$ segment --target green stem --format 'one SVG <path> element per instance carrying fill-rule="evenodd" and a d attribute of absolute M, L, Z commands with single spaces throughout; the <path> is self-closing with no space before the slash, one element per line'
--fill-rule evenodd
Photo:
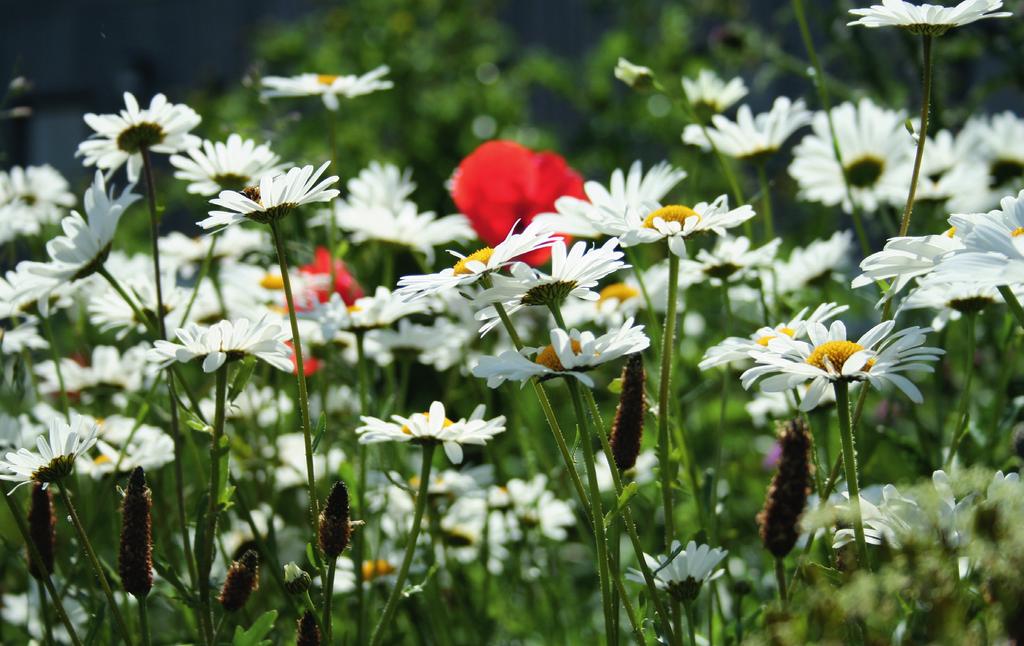
<path fill-rule="evenodd" d="M 364 644 L 366 640 L 367 616 L 368 603 L 366 596 L 365 583 L 362 565 L 365 555 L 366 532 L 356 532 L 353 543 L 353 559 L 355 563 L 356 589 L 357 637 L 356 644 Z M 369 380 L 366 362 L 364 333 L 356 332 L 358 387 L 361 414 L 368 414 L 368 400 Z M 365 506 L 366 445 L 359 443 L 357 451 L 358 470 L 357 513 L 364 514 Z"/>
<path fill-rule="evenodd" d="M 40 618 L 43 626 L 44 643 L 50 644 L 54 643 L 53 632 L 46 594 L 44 591 L 42 583 L 37 579 L 36 581 L 40 604 L 39 611 Z"/>
<path fill-rule="evenodd" d="M 422 464 L 418 491 L 415 503 L 413 522 L 407 542 L 405 553 L 392 590 L 389 596 L 384 609 L 371 637 L 370 646 L 377 646 L 381 643 L 385 632 L 392 620 L 399 600 L 402 595 L 403 588 L 415 551 L 417 539 L 419 534 L 428 497 L 429 479 L 431 467 L 431 460 L 437 443 L 429 442 L 423 445 Z"/>
<path fill-rule="evenodd" d="M 869 564 L 860 503 L 856 456 L 854 442 L 854 432 L 851 425 L 849 396 L 848 391 L 849 385 L 847 381 L 839 380 L 834 383 L 842 446 L 842 457 L 849 495 L 850 504 L 853 515 L 854 533 L 858 551 L 858 556 L 862 567 L 868 568 Z"/>
<path fill-rule="evenodd" d="M 208 643 L 213 644 L 213 626 L 210 580 L 214 550 L 214 540 L 219 509 L 220 487 L 220 467 L 221 439 L 224 433 L 228 364 L 224 363 L 216 372 L 215 399 L 215 412 L 210 447 L 210 466 L 206 513 L 204 521 L 203 538 L 198 557 L 199 563 L 200 610 L 202 617 L 202 624 L 206 633 Z"/>
<path fill-rule="evenodd" d="M 36 570 L 41 575 L 39 580 L 49 595 L 59 619 L 64 626 L 74 646 L 81 646 L 81 642 L 66 612 L 61 599 L 52 581 L 51 574 L 47 569 L 37 546 L 32 538 L 24 515 L 12 493 L 0 489 L 0 495 L 6 502 L 10 513 L 27 547 L 29 557 Z"/>
<path fill-rule="evenodd" d="M 974 373 L 974 359 L 976 344 L 976 324 L 977 314 L 973 312 L 965 315 L 965 333 L 967 337 L 967 348 L 964 367 L 965 381 L 961 391 L 960 401 L 957 414 L 957 424 L 954 430 L 949 453 L 944 465 L 947 471 L 951 468 L 963 437 L 966 433 L 969 415 L 970 394 Z"/>
<path fill-rule="evenodd" d="M 143 646 L 149 646 L 151 642 L 150 630 L 147 607 L 147 597 L 144 596 L 137 599 L 138 610 L 141 638 L 141 642 Z"/>
<path fill-rule="evenodd" d="M 333 206 L 329 205 L 327 216 L 327 240 L 329 263 L 330 293 L 334 293 L 336 282 L 335 252 L 336 230 L 337 225 Z M 325 114 L 326 118 L 331 159 L 331 168 L 337 173 L 337 143 L 335 119 L 335 112 L 326 109 Z M 330 635 L 325 642 L 330 643 Z"/>
<path fill-rule="evenodd" d="M 659 470 L 660 474 L 665 528 L 665 544 L 670 545 L 674 536 L 674 527 L 672 489 L 672 471 L 670 467 L 669 424 L 669 416 L 673 359 L 675 344 L 675 329 L 677 314 L 676 310 L 678 291 L 679 257 L 669 251 L 669 267 L 667 305 L 662 340 L 659 386 L 658 437 Z"/>
<path fill-rule="evenodd" d="M 697 646 L 697 643 L 695 631 L 696 625 L 696 619 L 693 607 L 693 602 L 685 602 L 684 606 L 687 619 L 687 625 L 689 638 L 691 646 Z"/>
<path fill-rule="evenodd" d="M 189 300 L 183 312 L 178 326 L 184 326 L 190 314 L 197 297 L 202 283 L 210 271 L 216 247 L 219 237 L 214 235 L 210 241 L 210 246 L 204 259 L 201 264 L 195 283 L 191 291 Z"/>
<path fill-rule="evenodd" d="M 788 602 L 787 587 L 787 581 L 784 560 L 780 557 L 775 557 L 774 562 L 774 567 L 779 597 L 784 608 Z"/>
<path fill-rule="evenodd" d="M 61 358 L 56 345 L 56 339 L 54 335 L 49 315 L 42 317 L 43 328 L 48 339 L 60 393 L 61 408 L 66 422 L 70 424 L 70 411 L 69 402 L 61 365 Z"/>
<path fill-rule="evenodd" d="M 71 500 L 66 481 L 59 487 L 61 497 L 75 528 L 79 538 L 103 591 L 108 603 L 118 631 L 125 643 L 130 645 L 132 642 L 128 628 L 114 597 L 106 575 Z"/>
<path fill-rule="evenodd" d="M 627 258 L 634 269 L 634 275 L 640 288 L 641 293 L 645 303 L 646 315 L 648 322 L 647 330 L 651 339 L 652 346 L 660 346 L 660 331 L 655 308 L 643 276 L 644 272 L 638 261 L 639 257 L 635 247 L 623 247 Z"/>
<path fill-rule="evenodd" d="M 922 36 L 923 54 L 923 90 L 919 132 L 915 159 L 908 194 L 901 221 L 898 236 L 903 237 L 908 234 L 923 157 L 925 147 L 927 139 L 932 77 L 932 52 L 933 36 L 927 34 Z"/>
<path fill-rule="evenodd" d="M 765 241 L 769 242 L 775 237 L 774 232 L 772 208 L 772 202 L 770 192 L 770 185 L 767 176 L 765 161 L 762 161 L 757 164 L 757 170 L 762 198 L 762 213 L 764 217 Z"/>
<path fill-rule="evenodd" d="M 323 595 L 323 618 L 322 622 L 324 629 L 325 643 L 329 644 L 332 643 L 332 614 L 333 592 L 337 561 L 332 558 L 329 562 L 327 568 L 327 577 Z"/>
<path fill-rule="evenodd" d="M 1010 287 L 1004 285 L 997 287 L 1006 304 L 1022 328 L 1024 328 L 1024 309 L 1014 293 Z"/>
<path fill-rule="evenodd" d="M 304 368 L 302 347 L 293 295 L 290 280 L 286 255 L 282 237 L 277 222 L 271 222 L 270 227 L 275 246 L 287 304 L 295 359 L 299 401 L 304 445 L 312 536 L 315 545 L 318 528 L 319 502 L 316 493 L 316 483 L 314 469 L 310 418 L 307 386 Z M 324 573 L 321 568 L 322 580 Z"/>

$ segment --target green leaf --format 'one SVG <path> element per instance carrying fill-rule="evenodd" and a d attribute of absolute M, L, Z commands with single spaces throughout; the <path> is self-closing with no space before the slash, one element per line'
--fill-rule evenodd
<path fill-rule="evenodd" d="M 617 500 L 615 508 L 607 513 L 604 520 L 606 527 L 610 527 L 614 522 L 615 517 L 618 516 L 621 511 L 638 492 L 639 488 L 637 483 L 634 480 L 625 486 Z"/>
<path fill-rule="evenodd" d="M 236 372 L 235 377 L 230 386 L 227 398 L 229 403 L 233 402 L 242 392 L 249 381 L 252 375 L 256 365 L 256 357 L 252 355 L 248 355 L 243 361 L 241 365 Z"/>
<path fill-rule="evenodd" d="M 326 412 L 321 412 L 317 425 L 316 431 L 312 443 L 312 451 L 315 453 L 319 444 L 323 437 L 326 431 L 327 421 Z"/>
<path fill-rule="evenodd" d="M 322 561 L 320 557 L 319 550 L 315 549 L 312 543 L 306 543 L 306 556 L 309 563 L 318 571 L 320 571 L 322 567 Z"/>
<path fill-rule="evenodd" d="M 613 379 L 608 386 L 608 391 L 614 394 L 619 394 L 621 393 L 623 381 L 621 377 Z"/>
<path fill-rule="evenodd" d="M 276 610 L 272 610 L 265 613 L 258 618 L 248 630 L 243 630 L 241 626 L 236 626 L 232 642 L 232 646 L 263 646 L 271 644 L 271 641 L 264 639 L 273 628 L 278 614 Z"/>
<path fill-rule="evenodd" d="M 194 430 L 205 433 L 212 433 L 212 427 L 201 420 L 190 411 L 186 410 L 185 413 L 185 421 L 186 425 Z"/>

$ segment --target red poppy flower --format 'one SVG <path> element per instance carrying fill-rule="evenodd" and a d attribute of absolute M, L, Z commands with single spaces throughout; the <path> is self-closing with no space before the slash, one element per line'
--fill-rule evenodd
<path fill-rule="evenodd" d="M 564 158 L 554 152 L 535 152 L 513 141 L 490 141 L 481 145 L 462 161 L 454 175 L 451 195 L 458 209 L 467 216 L 480 239 L 490 246 L 500 243 L 517 223 L 522 227 L 529 223 L 537 213 L 554 211 L 554 201 L 564 195 L 585 199 L 582 177 L 568 165 Z M 545 248 L 524 256 L 523 260 L 535 265 L 545 263 L 551 255 Z"/>
<path fill-rule="evenodd" d="M 320 360 L 308 353 L 308 350 L 304 348 L 303 357 L 303 368 L 304 376 L 308 377 L 316 373 L 320 368 Z M 291 351 L 290 358 L 292 365 L 292 373 L 297 375 L 297 362 L 293 344 L 290 340 L 285 342 Z"/>
<path fill-rule="evenodd" d="M 313 286 L 311 291 L 315 293 L 317 300 L 322 303 L 329 300 L 332 293 L 330 286 L 331 259 L 328 250 L 321 246 L 316 248 L 313 262 L 300 267 L 301 272 L 311 277 L 319 277 L 323 279 L 311 281 Z M 356 300 L 365 294 L 353 275 L 348 270 L 343 261 L 334 260 L 335 279 L 333 292 L 338 293 L 347 305 L 352 305 Z"/>

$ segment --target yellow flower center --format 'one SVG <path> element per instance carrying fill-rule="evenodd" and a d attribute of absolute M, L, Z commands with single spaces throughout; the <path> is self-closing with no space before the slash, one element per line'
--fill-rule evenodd
<path fill-rule="evenodd" d="M 535 362 L 557 372 L 564 372 L 565 369 L 552 345 L 548 345 L 539 352 L 535 359 Z M 581 346 L 578 340 L 570 340 L 573 353 L 578 355 L 581 351 Z"/>
<path fill-rule="evenodd" d="M 262 288 L 270 290 L 279 290 L 283 289 L 284 284 L 282 275 L 276 274 L 271 274 L 267 273 L 261 280 L 259 284 Z"/>
<path fill-rule="evenodd" d="M 649 214 L 643 222 L 643 226 L 647 228 L 655 228 L 654 223 L 656 219 L 660 219 L 666 222 L 676 222 L 683 224 L 687 218 L 697 218 L 698 223 L 700 220 L 700 215 L 690 208 L 682 205 L 669 205 L 660 208 Z"/>
<path fill-rule="evenodd" d="M 1024 226 L 1020 227 L 1018 227 L 1014 229 L 1011 233 L 1011 237 L 1018 237 L 1024 235 Z"/>
<path fill-rule="evenodd" d="M 362 311 L 363 307 L 357 304 L 352 304 L 354 305 L 350 305 L 346 308 L 349 313 L 354 313 Z"/>
<path fill-rule="evenodd" d="M 111 461 L 110 457 L 105 454 L 102 454 L 93 459 L 93 465 L 99 465 L 107 463 Z"/>
<path fill-rule="evenodd" d="M 371 581 L 376 578 L 393 573 L 396 569 L 389 561 L 382 559 L 368 560 L 362 563 L 362 569 L 363 579 L 367 581 Z"/>
<path fill-rule="evenodd" d="M 446 428 L 452 426 L 454 423 L 451 419 L 445 418 L 441 428 Z M 401 429 L 402 432 L 407 435 L 412 435 L 411 430 L 404 424 Z M 423 414 L 429 421 L 429 412 L 424 412 Z"/>
<path fill-rule="evenodd" d="M 757 339 L 756 343 L 766 348 L 771 340 L 777 338 L 777 335 L 773 334 L 769 334 Z M 794 329 L 787 327 L 783 327 L 776 330 L 776 332 L 783 334 L 792 338 L 796 334 Z"/>
<path fill-rule="evenodd" d="M 332 85 L 334 81 L 338 79 L 338 75 L 333 75 L 321 74 L 316 77 L 319 84 L 326 85 Z"/>
<path fill-rule="evenodd" d="M 946 231 L 942 234 L 949 238 L 954 238 L 957 230 L 957 227 L 953 226 Z"/>
<path fill-rule="evenodd" d="M 639 295 L 639 291 L 626 283 L 618 282 L 607 286 L 600 291 L 599 295 L 598 304 L 603 303 L 608 300 L 613 299 L 623 302 L 636 297 Z"/>
<path fill-rule="evenodd" d="M 855 342 L 838 340 L 826 342 L 814 348 L 810 356 L 806 359 L 806 363 L 823 370 L 841 371 L 846 361 L 854 354 L 865 348 Z M 863 369 L 868 369 L 875 364 L 875 359 L 869 359 Z"/>
<path fill-rule="evenodd" d="M 486 264 L 490 259 L 493 253 L 493 249 L 489 247 L 484 247 L 459 260 L 454 266 L 454 275 L 467 275 L 473 273 L 468 267 L 468 262 L 477 261 Z"/>

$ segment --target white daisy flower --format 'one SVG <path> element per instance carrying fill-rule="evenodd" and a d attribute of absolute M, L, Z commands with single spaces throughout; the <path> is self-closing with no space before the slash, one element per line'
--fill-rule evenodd
<path fill-rule="evenodd" d="M 425 301 L 409 302 L 384 287 L 377 287 L 374 294 L 359 298 L 351 305 L 346 305 L 338 293 L 333 294 L 330 300 L 324 303 L 316 303 L 309 311 L 299 313 L 299 317 L 318 323 L 325 340 L 331 340 L 340 332 L 364 332 L 375 329 L 388 327 L 400 319 L 409 315 L 428 311 L 429 305 Z"/>
<path fill-rule="evenodd" d="M 937 312 L 930 326 L 937 331 L 942 329 L 948 321 L 960 319 L 963 313 L 977 313 L 991 304 L 1003 302 L 998 290 L 993 286 L 952 283 L 944 281 L 925 281 L 912 289 L 902 301 L 896 313 L 916 309 L 929 309 Z"/>
<path fill-rule="evenodd" d="M 685 276 L 692 285 L 700 281 L 702 276 L 709 278 L 712 284 L 718 284 L 726 280 L 742 280 L 760 268 L 766 268 L 773 262 L 782 241 L 779 237 L 755 249 L 751 249 L 751 240 L 742 236 L 736 237 L 724 236 L 717 239 L 715 245 L 711 250 L 701 248 L 693 259 L 685 258 L 680 263 L 680 275 Z"/>
<path fill-rule="evenodd" d="M 139 199 L 139 195 L 129 192 L 134 185 L 130 185 L 116 198 L 112 186 L 108 194 L 102 172 L 97 171 L 92 186 L 86 191 L 84 199 L 85 217 L 74 211 L 60 222 L 65 235 L 52 238 L 46 246 L 50 259 L 46 262 L 23 261 L 18 267 L 19 274 L 24 271 L 27 284 L 22 287 L 22 294 L 31 293 L 39 302 L 40 310 L 45 314 L 48 310 L 49 295 L 59 286 L 79 280 L 93 274 L 101 267 L 108 256 L 119 221 L 125 209 Z"/>
<path fill-rule="evenodd" d="M 885 245 L 883 250 L 870 255 L 861 262 L 860 267 L 863 273 L 852 280 L 851 287 L 857 288 L 872 284 L 878 280 L 893 280 L 880 303 L 894 296 L 901 291 L 915 279 L 931 272 L 941 258 L 955 251 L 963 248 L 963 242 L 955 230 L 951 229 L 944 234 L 890 238 Z"/>
<path fill-rule="evenodd" d="M 952 216 L 949 221 L 957 223 L 958 235 L 961 228 L 967 228 L 963 238 L 963 246 L 939 258 L 926 281 L 945 282 L 997 287 L 1024 284 L 1024 190 L 1015 198 L 1005 198 L 1002 203 L 1004 208 L 977 219 L 963 216 Z"/>
<path fill-rule="evenodd" d="M 738 109 L 735 122 L 719 114 L 711 116 L 711 126 L 705 128 L 697 124 L 686 125 L 682 137 L 684 143 L 699 146 L 705 151 L 711 150 L 711 142 L 720 153 L 739 159 L 758 159 L 776 152 L 794 132 L 811 123 L 812 115 L 802 100 L 792 101 L 786 97 L 777 97 L 769 112 L 753 116 L 749 105 L 743 105 Z"/>
<path fill-rule="evenodd" d="M 360 417 L 364 424 L 356 429 L 361 444 L 385 442 L 411 442 L 416 443 L 441 442 L 448 459 L 455 464 L 461 464 L 463 457 L 462 444 L 483 446 L 496 435 L 505 431 L 505 416 L 499 416 L 488 420 L 484 419 L 485 406 L 480 405 L 475 408 L 470 418 L 453 421 L 447 418 L 443 403 L 434 400 L 427 413 L 416 413 L 408 417 L 393 415 L 390 422 L 367 416 Z"/>
<path fill-rule="evenodd" d="M 577 525 L 570 503 L 559 499 L 547 488 L 548 480 L 544 474 L 538 474 L 529 480 L 513 479 L 509 480 L 504 487 L 511 510 L 521 525 L 527 527 L 536 527 L 543 536 L 556 541 L 565 541 L 568 535 L 567 528 Z"/>
<path fill-rule="evenodd" d="M 710 70 L 702 69 L 695 79 L 683 77 L 681 81 L 685 96 L 700 118 L 723 112 L 735 103 L 747 95 L 748 91 L 746 86 L 742 79 L 737 77 L 725 82 Z"/>
<path fill-rule="evenodd" d="M 15 166 L 6 171 L 0 171 L 0 221 L 11 224 L 11 230 L 19 234 L 33 235 L 39 232 L 41 225 L 52 224 L 60 220 L 66 210 L 75 204 L 75 195 L 70 192 L 68 182 L 56 169 L 48 165 L 23 167 Z M 0 238 L 1 243 L 10 238 Z"/>
<path fill-rule="evenodd" d="M 487 385 L 495 389 L 507 380 L 525 382 L 532 378 L 548 379 L 558 377 L 572 377 L 589 387 L 594 387 L 594 382 L 585 372 L 629 354 L 642 351 L 649 346 L 650 340 L 643 331 L 644 325 L 634 325 L 631 317 L 619 327 L 597 337 L 591 332 L 574 330 L 567 331 L 557 328 L 550 331 L 551 344 L 541 347 L 524 347 L 521 351 L 507 350 L 496 356 L 481 356 L 471 372 L 475 377 L 487 379 Z"/>
<path fill-rule="evenodd" d="M 261 98 L 321 96 L 324 104 L 330 111 L 337 111 L 340 105 L 339 97 L 348 99 L 392 88 L 394 84 L 389 80 L 383 79 L 390 71 L 388 66 L 382 65 L 363 75 L 337 75 L 306 73 L 291 77 L 269 76 L 262 78 L 261 83 L 265 89 L 261 93 Z"/>
<path fill-rule="evenodd" d="M 909 379 L 898 373 L 910 371 L 932 372 L 933 368 L 926 363 L 936 361 L 945 352 L 941 349 L 924 346 L 929 329 L 915 326 L 893 332 L 894 320 L 881 322 L 854 342 L 847 340 L 846 326 L 840 321 L 833 321 L 828 329 L 820 323 L 811 323 L 806 329 L 810 343 L 780 335 L 768 341 L 768 351 L 752 355 L 757 365 L 741 374 L 742 385 L 747 389 L 762 377 L 761 390 L 769 392 L 790 390 L 809 381 L 810 386 L 800 405 L 800 410 L 807 411 L 816 407 L 827 389 L 834 382 L 866 381 L 877 388 L 892 384 L 916 403 L 924 401 L 920 391 Z"/>
<path fill-rule="evenodd" d="M 159 238 L 158 243 L 161 256 L 186 274 L 186 278 L 190 277 L 206 259 L 215 238 L 205 235 L 191 237 L 176 231 Z M 237 262 L 246 255 L 271 249 L 269 236 L 265 230 L 240 227 L 229 227 L 221 232 L 217 238 L 218 242 L 211 259 L 213 266 L 219 267 L 230 262 Z"/>
<path fill-rule="evenodd" d="M 38 320 L 34 317 L 27 317 L 13 322 L 10 328 L 0 328 L 0 354 L 9 355 L 19 354 L 27 350 L 49 348 L 49 342 L 39 334 L 37 326 Z"/>
<path fill-rule="evenodd" d="M 837 163 L 827 117 L 823 112 L 816 113 L 812 122 L 813 133 L 805 136 L 794 149 L 795 157 L 789 168 L 789 173 L 798 182 L 800 198 L 830 206 L 840 205 L 848 212 L 853 210 L 845 189 L 847 181 L 854 201 L 866 211 L 873 212 L 882 204 L 901 205 L 905 202 L 911 169 L 910 165 L 913 141 L 904 128 L 904 115 L 900 112 L 883 109 L 865 98 L 855 105 L 847 102 L 833 108 L 831 114 L 842 157 L 842 165 Z"/>
<path fill-rule="evenodd" d="M 189 193 L 212 196 L 223 190 L 241 190 L 248 186 L 256 185 L 264 176 L 280 174 L 287 164 L 280 164 L 280 157 L 271 151 L 268 144 L 258 144 L 237 134 L 231 134 L 225 142 L 202 141 L 201 146 L 188 149 L 185 155 L 172 155 L 168 161 L 177 169 L 174 174 L 175 178 L 190 182 L 187 188 Z"/>
<path fill-rule="evenodd" d="M 1012 16 L 1011 12 L 995 12 L 1004 5 L 1002 0 L 963 0 L 953 7 L 948 7 L 932 4 L 916 4 L 900 0 L 882 0 L 882 4 L 874 5 L 864 9 L 851 9 L 849 13 L 860 18 L 848 23 L 848 27 L 857 25 L 871 28 L 884 27 L 897 27 L 915 34 L 934 36 L 942 35 L 952 28 L 969 24 L 985 18 L 999 18 Z"/>
<path fill-rule="evenodd" d="M 357 176 L 349 179 L 346 185 L 348 195 L 345 202 L 351 206 L 368 207 L 378 207 L 394 212 L 399 211 L 415 190 L 417 184 L 411 180 L 412 170 L 407 168 L 404 171 L 394 164 L 371 161 L 367 168 L 362 169 Z"/>
<path fill-rule="evenodd" d="M 686 257 L 685 242 L 687 238 L 704 233 L 713 232 L 719 235 L 725 235 L 726 230 L 737 226 L 754 217 L 755 213 L 751 206 L 745 205 L 730 210 L 727 195 L 721 195 L 711 203 L 701 202 L 691 207 L 675 204 L 663 206 L 653 203 L 641 209 L 628 209 L 624 212 L 615 213 L 602 209 L 602 220 L 596 224 L 598 229 L 611 235 L 618 235 L 623 246 L 651 243 L 666 239 L 671 252 L 680 257 Z"/>
<path fill-rule="evenodd" d="M 0 470 L 5 470 L 11 473 L 0 473 L 0 479 L 19 483 L 14 489 L 33 482 L 41 483 L 44 488 L 72 473 L 76 460 L 87 452 L 96 442 L 97 426 L 89 420 L 73 413 L 68 424 L 61 419 L 52 419 L 49 424 L 49 438 L 41 436 L 36 439 L 37 453 L 21 447 L 17 452 L 8 452 L 4 460 L 0 461 Z"/>
<path fill-rule="evenodd" d="M 687 176 L 687 172 L 664 161 L 655 164 L 644 174 L 641 161 L 635 160 L 625 175 L 621 169 L 614 170 L 607 187 L 596 181 L 589 181 L 584 184 L 585 200 L 569 196 L 559 197 L 555 202 L 556 213 L 539 213 L 531 222 L 576 237 L 598 237 L 607 232 L 595 226 L 604 219 L 603 210 L 620 214 L 629 209 L 643 210 L 646 205 L 659 202 L 681 181 Z"/>
<path fill-rule="evenodd" d="M 312 165 L 290 169 L 287 173 L 275 175 L 264 175 L 256 186 L 247 187 L 240 192 L 223 190 L 216 199 L 209 200 L 213 204 L 229 210 L 225 211 L 209 211 L 209 217 L 197 223 L 204 229 L 227 227 L 247 219 L 264 224 L 271 224 L 284 217 L 297 207 L 310 203 L 330 201 L 339 195 L 339 190 L 327 188 L 339 180 L 336 175 L 320 180 L 321 176 L 329 165 L 329 160 L 315 170 Z"/>
<path fill-rule="evenodd" d="M 473 300 L 478 304 L 502 303 L 509 315 L 525 307 L 559 305 L 569 297 L 595 301 L 600 297 L 594 290 L 600 280 L 614 272 L 630 266 L 620 260 L 624 254 L 618 250 L 619 240 L 612 237 L 600 247 L 588 248 L 587 242 L 579 241 L 567 250 L 564 240 L 558 239 L 552 246 L 552 262 L 550 274 L 532 268 L 523 263 L 516 263 L 511 268 L 511 276 L 497 275 L 492 276 L 493 286 L 481 291 Z M 483 335 L 499 323 L 497 311 L 492 305 L 477 313 L 476 318 L 485 322 L 480 331 Z"/>
<path fill-rule="evenodd" d="M 282 434 L 276 437 L 272 446 L 266 446 L 263 453 L 265 458 L 273 464 L 277 465 L 274 469 L 274 485 L 280 489 L 304 486 L 308 483 L 305 458 L 305 439 L 301 432 Z M 316 478 L 332 477 L 346 460 L 345 452 L 333 442 L 330 447 L 316 452 L 313 456 L 314 473 Z"/>
<path fill-rule="evenodd" d="M 89 363 L 84 365 L 70 358 L 61 358 L 60 362 L 63 385 L 67 392 L 79 392 L 97 388 L 110 388 L 127 391 L 136 391 L 142 387 L 146 348 L 141 345 L 126 349 L 123 355 L 117 347 L 100 345 L 93 348 Z M 38 363 L 35 367 L 35 373 L 40 379 L 40 389 L 47 393 L 59 392 L 61 387 L 60 381 L 57 377 L 55 365 L 52 359 Z"/>
<path fill-rule="evenodd" d="M 407 320 L 400 320 L 396 329 L 382 329 L 371 332 L 375 340 L 383 350 L 393 355 L 401 352 L 412 353 L 419 362 L 433 367 L 439 371 L 444 371 L 459 363 L 462 359 L 468 346 L 472 343 L 474 335 L 472 330 L 444 318 L 439 318 L 429 325 L 413 323 Z"/>
<path fill-rule="evenodd" d="M 989 207 L 993 201 L 988 187 L 989 183 L 988 165 L 976 163 L 970 154 L 963 150 L 965 144 L 947 130 L 942 130 L 927 140 L 915 197 L 916 202 L 942 203 L 948 211 L 959 212 L 982 210 Z"/>
<path fill-rule="evenodd" d="M 124 92 L 125 108 L 117 114 L 98 115 L 90 112 L 84 115 L 84 120 L 95 132 L 91 138 L 79 144 L 77 154 L 84 157 L 83 164 L 112 172 L 126 163 L 129 182 L 137 182 L 143 162 L 141 151 L 145 147 L 153 152 L 168 154 L 180 152 L 198 146 L 200 139 L 189 132 L 201 122 L 201 117 L 191 108 L 183 104 L 170 104 L 163 94 L 157 94 L 151 100 L 148 108 L 142 109 L 132 93 Z"/>
<path fill-rule="evenodd" d="M 848 266 L 854 250 L 853 231 L 837 231 L 827 239 L 814 241 L 805 247 L 798 247 L 793 250 L 786 261 L 776 264 L 771 272 L 762 272 L 762 278 L 767 284 L 767 291 L 783 294 L 794 293 L 808 286 L 820 285 L 828 281 L 836 274 L 844 271 Z"/>
<path fill-rule="evenodd" d="M 1024 176 L 1024 151 L 1016 144 L 1024 138 L 1024 119 L 1009 110 L 998 114 L 973 117 L 968 120 L 957 139 L 958 151 L 971 163 L 982 166 L 987 169 L 990 179 L 990 186 L 995 190 L 1003 193 L 1019 190 Z"/>
<path fill-rule="evenodd" d="M 720 548 L 711 548 L 705 544 L 699 545 L 691 540 L 684 550 L 678 541 L 673 541 L 668 555 L 656 558 L 644 553 L 644 559 L 651 571 L 657 588 L 686 603 L 692 602 L 697 596 L 703 584 L 720 577 L 725 571 L 717 567 L 729 552 Z M 641 571 L 632 568 L 627 571 L 626 578 L 637 583 L 646 583 Z"/>
<path fill-rule="evenodd" d="M 280 323 L 269 321 L 265 317 L 254 323 L 244 318 L 233 321 L 222 321 L 210 327 L 205 327 L 192 323 L 176 330 L 175 334 L 181 343 L 158 340 L 147 354 L 149 360 L 165 368 L 175 362 L 186 363 L 201 357 L 203 370 L 208 373 L 216 371 L 227 361 L 241 359 L 248 355 L 254 356 L 283 371 L 292 371 L 291 351 L 284 342 L 290 339 L 290 334 Z"/>
<path fill-rule="evenodd" d="M 97 440 L 96 447 L 97 454 L 93 459 L 79 459 L 77 466 L 80 472 L 98 480 L 107 474 L 132 472 L 136 467 L 141 467 L 148 472 L 159 468 L 174 460 L 174 442 L 170 436 L 153 426 L 140 425 L 133 434 L 130 441 L 118 448 L 101 439 Z"/>
<path fill-rule="evenodd" d="M 342 201 L 336 201 L 331 210 L 323 212 L 313 223 L 322 225 L 332 216 L 340 229 L 350 233 L 352 242 L 359 244 L 372 240 L 390 243 L 411 249 L 424 255 L 428 264 L 433 263 L 435 247 L 474 239 L 476 235 L 467 218 L 460 213 L 438 218 L 433 211 L 420 212 L 416 204 L 411 202 L 403 202 L 398 210 L 393 211 L 384 207 L 355 205 Z"/>
<path fill-rule="evenodd" d="M 767 346 L 771 340 L 781 335 L 796 339 L 803 338 L 810 323 L 823 323 L 848 310 L 849 306 L 832 302 L 820 304 L 807 316 L 808 308 L 802 308 L 790 321 L 771 327 L 766 326 L 760 328 L 748 338 L 729 337 L 708 349 L 697 367 L 702 371 L 718 366 L 748 361 L 756 354 L 769 351 Z"/>
<path fill-rule="evenodd" d="M 504 240 L 493 248 L 485 247 L 465 256 L 452 251 L 448 251 L 458 259 L 454 266 L 433 274 L 403 276 L 398 282 L 399 288 L 395 293 L 410 300 L 436 293 L 468 286 L 516 261 L 519 257 L 537 250 L 550 247 L 560 240 L 549 228 L 532 221 L 521 233 L 515 233 L 516 227 L 512 228 Z"/>
<path fill-rule="evenodd" d="M 654 79 L 653 71 L 647 66 L 637 65 L 620 56 L 614 69 L 614 77 L 631 87 L 641 89 L 650 87 L 653 83 Z"/>

